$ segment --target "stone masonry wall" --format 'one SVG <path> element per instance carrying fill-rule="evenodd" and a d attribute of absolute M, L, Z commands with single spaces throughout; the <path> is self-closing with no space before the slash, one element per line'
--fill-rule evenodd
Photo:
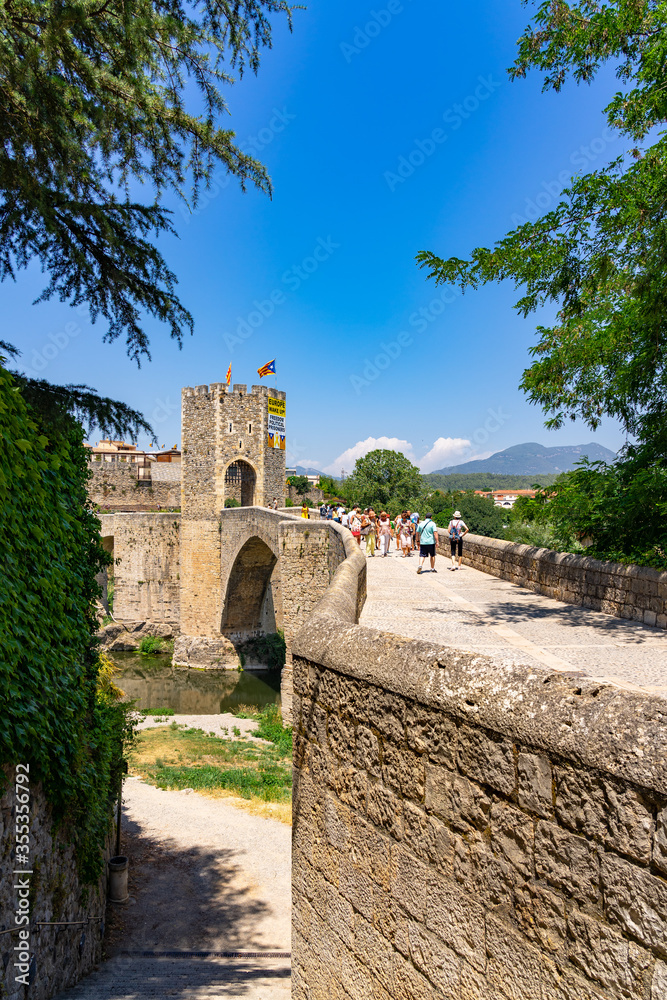
<path fill-rule="evenodd" d="M 100 516 L 101 533 L 106 549 L 112 553 L 114 560 L 113 570 L 115 579 L 113 613 L 117 621 L 167 623 L 176 624 L 180 623 L 180 515 L 172 513 L 118 513 Z"/>
<path fill-rule="evenodd" d="M 180 475 L 177 481 L 162 481 L 154 480 L 143 482 L 137 480 L 136 468 L 130 463 L 112 462 L 90 462 L 91 477 L 88 483 L 88 492 L 91 502 L 103 510 L 113 511 L 118 510 L 128 511 L 157 509 L 159 507 L 180 508 L 181 498 Z"/>
<path fill-rule="evenodd" d="M 313 488 L 304 496 L 309 505 L 318 507 L 322 504 L 324 497 L 323 491 L 318 488 Z M 288 498 L 296 506 L 301 507 L 303 502 L 303 498 L 292 485 L 287 485 Z"/>
<path fill-rule="evenodd" d="M 463 550 L 464 562 L 472 567 L 561 601 L 601 611 L 617 617 L 629 619 L 660 628 L 667 629 L 667 574 L 648 567 L 618 564 L 470 534 L 465 539 Z M 450 543 L 445 531 L 438 532 L 438 553 L 450 555 Z"/>
<path fill-rule="evenodd" d="M 16 787 L 13 768 L 5 767 L 0 775 L 5 789 L 0 800 L 0 957 L 0 995 L 7 1000 L 46 1000 L 75 983 L 90 971 L 101 960 L 106 896 L 106 876 L 82 893 L 72 846 L 68 841 L 67 830 L 53 831 L 50 809 L 39 785 L 30 785 L 30 875 L 15 876 L 15 823 Z M 18 903 L 18 877 L 29 881 L 30 921 L 30 987 L 15 981 L 22 970 L 14 967 L 14 962 L 19 960 L 17 949 L 21 942 L 15 923 L 15 913 Z"/>
<path fill-rule="evenodd" d="M 388 635 L 352 624 L 349 599 L 344 615 L 325 597 L 293 646 L 295 761 L 293 833 L 293 998 L 306 1000 L 665 1000 L 667 988 L 667 702 L 569 676 Z"/>
<path fill-rule="evenodd" d="M 283 624 L 290 661 L 292 642 L 328 589 L 338 567 L 346 557 L 344 539 L 341 530 L 332 522 L 311 522 L 299 517 L 294 520 L 284 521 L 280 526 L 280 539 L 279 544 L 283 601 Z"/>

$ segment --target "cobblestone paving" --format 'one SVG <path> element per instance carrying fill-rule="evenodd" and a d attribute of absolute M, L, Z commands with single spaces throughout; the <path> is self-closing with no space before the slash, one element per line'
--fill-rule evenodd
<path fill-rule="evenodd" d="M 418 562 L 416 553 L 405 560 L 393 550 L 386 558 L 377 556 L 368 559 L 368 598 L 361 617 L 362 624 L 405 636 L 490 655 L 499 653 L 514 662 L 563 669 L 575 668 L 590 676 L 610 680 L 621 685 L 639 686 L 667 697 L 667 632 L 553 600 L 468 567 L 452 572 L 448 569 L 451 560 L 436 556 L 436 574 L 426 569 L 420 576 L 416 573 Z"/>

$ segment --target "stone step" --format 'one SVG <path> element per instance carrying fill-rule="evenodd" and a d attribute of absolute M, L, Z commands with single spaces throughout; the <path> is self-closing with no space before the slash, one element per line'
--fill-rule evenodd
<path fill-rule="evenodd" d="M 276 958 L 249 954 L 243 958 L 224 958 L 202 953 L 205 957 L 198 956 L 194 953 L 157 955 L 118 956 L 109 960 L 75 986 L 59 994 L 54 1000 L 142 1000 L 146 998 L 168 998 L 172 1000 L 208 1000 L 241 997 L 245 1000 L 288 1000 L 291 992 L 291 970 L 289 958 Z"/>

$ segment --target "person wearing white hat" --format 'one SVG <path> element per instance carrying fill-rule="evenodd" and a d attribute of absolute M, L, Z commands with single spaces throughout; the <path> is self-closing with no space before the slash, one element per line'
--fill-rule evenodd
<path fill-rule="evenodd" d="M 448 525 L 448 530 L 450 541 L 452 563 L 450 570 L 454 571 L 461 568 L 462 561 L 463 539 L 469 532 L 468 527 L 462 519 L 460 510 L 455 510 L 453 516 Z M 458 567 L 456 564 L 456 557 L 458 553 Z"/>

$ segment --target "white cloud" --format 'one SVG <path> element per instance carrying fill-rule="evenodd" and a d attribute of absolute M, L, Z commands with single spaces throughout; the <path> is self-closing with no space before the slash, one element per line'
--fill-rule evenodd
<path fill-rule="evenodd" d="M 425 474 L 434 470 L 470 461 L 485 459 L 494 452 L 477 453 L 472 451 L 473 446 L 470 440 L 461 438 L 443 437 L 438 438 L 427 453 L 420 460 L 415 457 L 412 444 L 405 440 L 383 436 L 378 438 L 370 437 L 357 443 L 337 457 L 334 461 L 322 470 L 326 473 L 339 478 L 341 469 L 345 469 L 347 474 L 351 473 L 357 459 L 376 449 L 386 449 L 402 453 Z M 299 465 L 317 465 L 299 459 Z"/>
<path fill-rule="evenodd" d="M 342 469 L 345 469 L 348 474 L 353 470 L 356 460 L 376 449 L 384 449 L 402 452 L 411 462 L 416 462 L 410 442 L 396 438 L 382 437 L 377 438 L 370 437 L 363 441 L 360 441 L 337 457 L 331 464 L 325 467 L 323 471 L 328 474 L 339 477 Z"/>
<path fill-rule="evenodd" d="M 465 456 L 471 447 L 471 442 L 466 439 L 447 437 L 440 437 L 434 443 L 430 450 L 418 461 L 421 473 L 428 473 L 434 470 L 446 467 L 453 464 L 460 464 L 461 459 L 470 460 Z"/>

